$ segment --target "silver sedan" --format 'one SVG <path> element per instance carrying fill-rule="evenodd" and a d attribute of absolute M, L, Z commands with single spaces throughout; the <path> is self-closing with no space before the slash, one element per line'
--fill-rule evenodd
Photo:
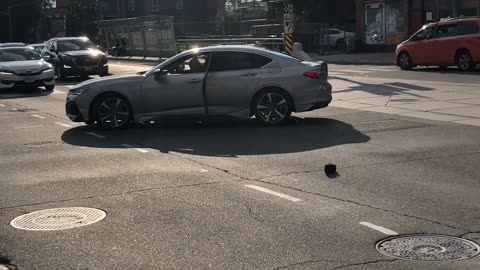
<path fill-rule="evenodd" d="M 84 82 L 77 85 L 70 90 L 66 102 L 66 114 L 72 121 L 92 124 L 96 122 L 99 126 L 107 128 L 122 128 L 133 122 L 145 122 L 166 116 L 198 116 L 227 115 L 244 118 L 249 118 L 253 116 L 268 125 L 279 125 L 285 123 L 293 112 L 302 112 L 327 107 L 331 101 L 331 85 L 327 82 L 328 68 L 326 63 L 305 62 L 283 54 L 251 46 L 217 46 L 185 51 L 171 58 L 146 72 L 113 76 Z"/>

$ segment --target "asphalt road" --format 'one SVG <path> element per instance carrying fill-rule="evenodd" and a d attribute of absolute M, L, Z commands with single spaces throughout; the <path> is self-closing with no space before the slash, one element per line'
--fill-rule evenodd
<path fill-rule="evenodd" d="M 170 120 L 120 131 L 104 131 L 70 122 L 64 114 L 64 102 L 69 86 L 78 82 L 74 79 L 59 83 L 54 92 L 0 91 L 0 255 L 14 260 L 19 269 L 332 269 L 369 269 L 480 270 L 480 257 L 456 262 L 417 262 L 394 259 L 376 252 L 375 243 L 394 234 L 438 234 L 461 237 L 480 243 L 480 127 L 337 107 L 296 115 L 288 126 L 267 128 L 253 120 L 233 120 L 219 119 L 205 123 Z M 108 213 L 104 219 L 94 224 L 73 229 L 52 231 L 29 231 L 13 228 L 9 223 L 16 217 L 34 211 L 61 207 L 88 207 L 100 209 Z M 345 79 L 366 75 L 395 80 L 405 77 L 427 87 L 429 81 L 461 82 L 478 80 L 478 74 L 459 74 L 453 71 L 387 72 L 391 67 L 385 67 L 385 71 L 361 72 L 369 67 L 332 66 L 330 70 Z M 110 63 L 113 74 L 147 69 L 139 63 Z M 326 163 L 338 165 L 338 176 L 326 176 L 323 170 Z"/>

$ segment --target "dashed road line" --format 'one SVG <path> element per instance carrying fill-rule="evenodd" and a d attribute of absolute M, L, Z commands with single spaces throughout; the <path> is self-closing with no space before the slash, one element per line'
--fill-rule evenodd
<path fill-rule="evenodd" d="M 207 172 L 209 171 L 205 169 L 201 169 L 200 172 Z"/>
<path fill-rule="evenodd" d="M 6 105 L 4 104 L 0 104 L 0 107 L 6 107 Z"/>
<path fill-rule="evenodd" d="M 18 127 L 14 127 L 14 129 L 24 129 L 37 128 L 45 127 L 42 125 L 38 125 L 34 126 L 30 126 Z"/>
<path fill-rule="evenodd" d="M 65 127 L 69 128 L 73 127 L 71 125 L 59 122 L 55 122 L 55 124 Z"/>
<path fill-rule="evenodd" d="M 98 134 L 94 132 L 84 132 L 89 135 L 97 138 L 104 139 L 105 137 L 105 136 Z"/>
<path fill-rule="evenodd" d="M 40 119 L 44 119 L 46 118 L 37 114 L 33 114 L 30 116 L 35 117 Z"/>
<path fill-rule="evenodd" d="M 363 225 L 372 229 L 380 232 L 387 235 L 398 235 L 398 233 L 394 231 L 384 227 L 380 226 L 367 222 L 359 222 L 359 224 Z"/>
<path fill-rule="evenodd" d="M 250 188 L 266 193 L 285 199 L 295 202 L 299 202 L 302 200 L 291 196 L 276 192 L 265 188 L 254 185 L 244 185 L 249 188 Z"/>
<path fill-rule="evenodd" d="M 127 144 L 123 144 L 121 145 L 127 148 L 131 148 L 141 153 L 149 153 L 149 151 L 144 149 L 134 147 L 134 146 Z"/>

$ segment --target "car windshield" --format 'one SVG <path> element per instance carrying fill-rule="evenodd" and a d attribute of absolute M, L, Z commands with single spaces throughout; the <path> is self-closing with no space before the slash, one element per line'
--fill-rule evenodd
<path fill-rule="evenodd" d="M 76 51 L 92 49 L 96 49 L 96 47 L 94 43 L 87 39 L 74 39 L 70 40 L 62 40 L 58 42 L 58 50 L 59 52 L 72 51 Z"/>
<path fill-rule="evenodd" d="M 40 55 L 32 49 L 20 48 L 16 48 L 14 49 L 10 49 L 0 50 L 0 62 L 9 62 L 20 61 L 37 60 L 41 59 Z"/>

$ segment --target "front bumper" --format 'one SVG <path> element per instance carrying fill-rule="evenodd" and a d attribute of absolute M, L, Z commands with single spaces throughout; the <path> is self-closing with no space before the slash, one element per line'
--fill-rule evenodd
<path fill-rule="evenodd" d="M 99 60 L 98 64 L 94 66 L 83 66 L 77 63 L 77 60 L 73 60 L 65 63 L 61 66 L 62 71 L 65 76 L 71 76 L 94 75 L 104 75 L 108 74 L 109 67 L 108 64 L 108 60 L 106 59 L 101 59 L 103 60 Z"/>
<path fill-rule="evenodd" d="M 85 120 L 76 102 L 76 101 L 79 96 L 80 95 L 76 95 L 69 93 L 67 96 L 65 108 L 66 110 L 66 114 L 69 119 L 74 122 L 85 122 Z"/>
<path fill-rule="evenodd" d="M 39 75 L 31 76 L 22 76 L 11 74 L 6 75 L 4 74 L 0 75 L 0 89 L 8 89 L 20 87 L 31 87 L 48 86 L 55 85 L 54 72 L 52 69 L 52 71 L 44 72 Z"/>

